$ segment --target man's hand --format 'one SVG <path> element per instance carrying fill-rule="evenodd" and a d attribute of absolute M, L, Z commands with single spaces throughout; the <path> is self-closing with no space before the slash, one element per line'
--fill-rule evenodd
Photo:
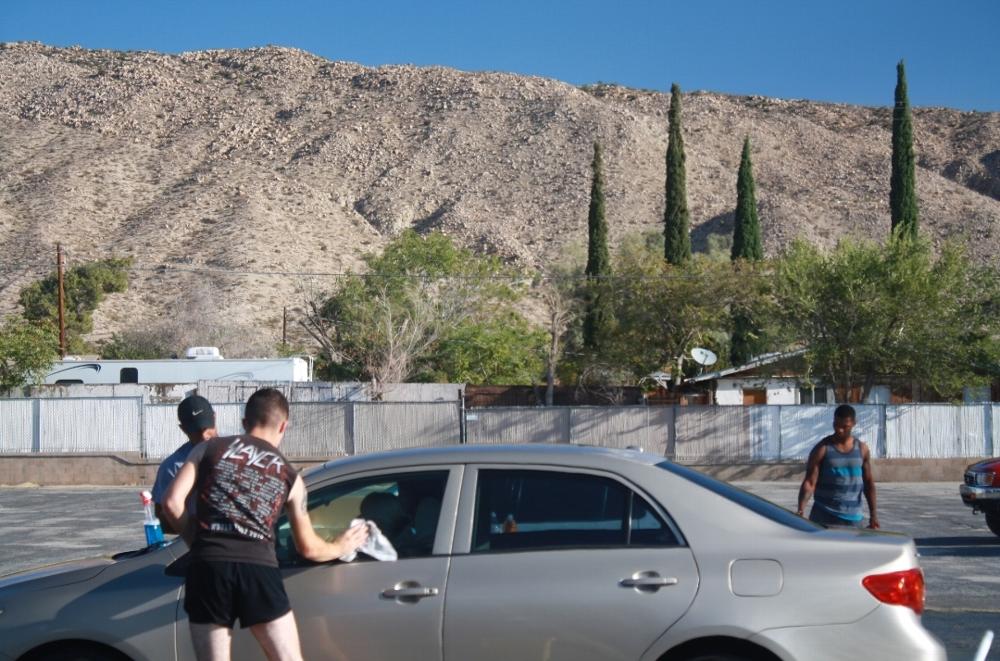
<path fill-rule="evenodd" d="M 296 548 L 302 557 L 313 562 L 328 562 L 354 551 L 364 543 L 368 536 L 367 524 L 358 524 L 348 529 L 331 542 L 324 540 L 314 531 L 308 511 L 308 497 L 304 481 L 299 474 L 291 488 L 286 505 L 286 510 Z"/>
<path fill-rule="evenodd" d="M 332 543 L 337 545 L 342 549 L 338 557 L 355 551 L 366 542 L 369 536 L 368 525 L 363 522 L 354 525 L 339 535 Z"/>
<path fill-rule="evenodd" d="M 880 526 L 878 518 L 875 514 L 870 517 L 870 522 L 868 528 L 871 529 L 880 529 Z"/>

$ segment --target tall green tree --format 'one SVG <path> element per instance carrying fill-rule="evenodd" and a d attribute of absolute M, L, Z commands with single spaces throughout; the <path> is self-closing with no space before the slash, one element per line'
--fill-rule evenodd
<path fill-rule="evenodd" d="M 755 191 L 755 182 L 752 168 L 750 139 L 748 135 L 744 142 L 737 181 L 737 200 L 735 212 L 733 243 L 731 254 L 732 260 L 741 259 L 756 261 L 763 259 L 762 237 L 759 223 Z"/>
<path fill-rule="evenodd" d="M 731 254 L 731 260 L 759 261 L 763 259 L 761 232 L 758 217 L 755 190 L 755 184 L 752 168 L 750 139 L 748 135 L 744 142 L 737 182 L 737 200 L 735 212 L 733 243 Z M 761 328 L 747 309 L 734 309 L 733 314 L 733 330 L 730 347 L 730 360 L 733 365 L 742 365 L 761 352 L 764 345 Z"/>
<path fill-rule="evenodd" d="M 915 239 L 918 231 L 918 210 L 915 179 L 915 162 L 913 148 L 913 131 L 911 114 L 907 90 L 904 63 L 901 59 L 897 65 L 897 81 L 895 89 L 895 100 L 893 112 L 892 137 L 892 155 L 890 189 L 890 207 L 892 232 L 901 236 Z"/>
<path fill-rule="evenodd" d="M 664 214 L 664 257 L 670 263 L 676 265 L 682 264 L 691 258 L 691 248 L 689 232 L 690 215 L 687 203 L 685 159 L 681 122 L 681 94 L 679 86 L 675 82 L 671 88 L 671 99 L 668 118 L 668 142 L 666 158 L 665 209 Z"/>
<path fill-rule="evenodd" d="M 42 377 L 52 366 L 58 355 L 56 348 L 57 338 L 52 327 L 44 324 L 32 323 L 22 318 L 11 316 L 0 325 L 0 395 L 11 389 L 21 387 Z"/>
<path fill-rule="evenodd" d="M 107 294 L 123 292 L 128 288 L 128 276 L 127 269 L 131 263 L 131 259 L 107 259 L 85 263 L 71 268 L 64 273 L 65 319 L 68 349 L 72 353 L 79 353 L 88 349 L 82 337 L 93 330 L 92 315 Z M 23 317 L 29 321 L 57 326 L 58 320 L 58 278 L 55 272 L 45 278 L 28 285 L 20 291 L 19 301 L 23 308 Z"/>
<path fill-rule="evenodd" d="M 588 221 L 588 253 L 585 271 L 587 278 L 586 306 L 583 324 L 583 342 L 586 349 L 592 352 L 597 351 L 602 341 L 606 339 L 613 323 L 613 313 L 609 298 L 607 277 L 611 275 L 611 266 L 607 236 L 608 230 L 605 215 L 605 201 L 603 189 L 602 156 L 600 145 L 595 142 L 592 166 L 592 182 Z"/>

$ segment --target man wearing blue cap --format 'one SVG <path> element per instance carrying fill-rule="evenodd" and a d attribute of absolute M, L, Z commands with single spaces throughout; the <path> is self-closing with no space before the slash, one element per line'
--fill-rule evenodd
<path fill-rule="evenodd" d="M 177 410 L 179 425 L 188 440 L 160 464 L 152 491 L 156 514 L 161 522 L 164 532 L 180 535 L 180 531 L 173 530 L 167 518 L 162 513 L 162 502 L 167 489 L 197 444 L 217 436 L 215 413 L 208 400 L 198 395 L 193 395 L 184 399 L 178 406 Z M 192 498 L 188 508 L 195 502 Z"/>

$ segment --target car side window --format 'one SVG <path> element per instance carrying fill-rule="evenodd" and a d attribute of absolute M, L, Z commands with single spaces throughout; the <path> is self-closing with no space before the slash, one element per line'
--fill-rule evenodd
<path fill-rule="evenodd" d="M 430 556 L 432 552 L 444 493 L 448 477 L 448 470 L 377 475 L 350 480 L 308 491 L 307 506 L 314 529 L 324 539 L 331 540 L 346 530 L 352 519 L 359 518 L 373 521 L 396 550 L 400 559 Z M 287 517 L 283 516 L 278 523 L 276 533 L 276 547 L 279 563 L 286 565 L 303 562 L 297 553 Z M 357 558 L 364 560 L 369 558 L 361 553 Z"/>
<path fill-rule="evenodd" d="M 597 475 L 533 470 L 484 470 L 478 471 L 477 496 L 472 553 L 518 550 L 534 550 L 573 547 L 669 546 L 679 544 L 676 535 L 657 512 L 638 494 L 615 480 Z"/>

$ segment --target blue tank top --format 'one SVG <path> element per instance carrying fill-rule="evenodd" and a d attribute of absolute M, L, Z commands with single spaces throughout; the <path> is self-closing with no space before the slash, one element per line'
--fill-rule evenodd
<path fill-rule="evenodd" d="M 825 456 L 821 462 L 817 486 L 814 497 L 815 503 L 828 513 L 845 520 L 855 522 L 863 520 L 862 496 L 863 488 L 863 475 L 862 470 L 863 460 L 860 440 L 855 437 L 852 449 L 847 452 L 839 452 L 832 442 L 827 444 Z"/>

